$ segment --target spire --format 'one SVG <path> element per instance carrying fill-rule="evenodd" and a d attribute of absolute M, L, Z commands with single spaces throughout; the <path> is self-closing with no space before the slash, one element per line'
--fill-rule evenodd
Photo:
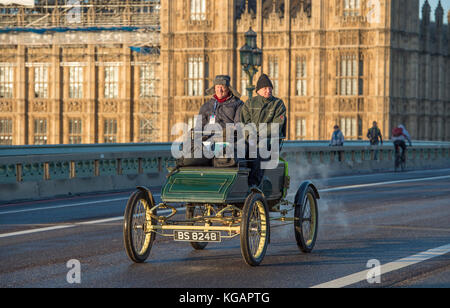
<path fill-rule="evenodd" d="M 281 8 L 278 2 L 278 0 L 272 0 L 272 6 L 270 14 L 274 14 L 272 15 L 282 18 L 284 15 L 284 9 Z"/>
<path fill-rule="evenodd" d="M 272 13 L 276 14 L 277 12 L 277 2 L 276 0 L 272 0 L 272 7 L 273 5 L 272 9 Z"/>
<path fill-rule="evenodd" d="M 303 3 L 304 12 L 305 12 L 309 19 L 311 16 L 312 4 L 311 0 L 304 0 Z"/>
<path fill-rule="evenodd" d="M 254 9 L 251 4 L 249 0 L 245 0 L 243 3 L 243 7 L 241 3 L 241 6 L 240 6 L 238 15 L 240 16 L 243 15 L 249 15 L 254 16 L 255 14 Z"/>
<path fill-rule="evenodd" d="M 444 12 L 443 8 L 441 4 L 441 1 L 439 0 L 438 6 L 437 7 L 435 11 L 435 16 L 436 24 L 438 28 L 441 28 L 443 24 L 443 20 Z"/>
<path fill-rule="evenodd" d="M 424 25 L 429 25 L 430 21 L 430 18 L 431 8 L 429 4 L 428 0 L 426 0 L 422 8 L 422 21 Z"/>

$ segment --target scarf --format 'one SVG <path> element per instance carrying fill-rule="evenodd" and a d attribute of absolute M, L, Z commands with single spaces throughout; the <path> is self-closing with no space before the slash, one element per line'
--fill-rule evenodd
<path fill-rule="evenodd" d="M 230 99 L 231 97 L 231 93 L 230 95 L 222 99 L 219 99 L 215 94 L 214 97 L 219 103 L 223 103 Z"/>

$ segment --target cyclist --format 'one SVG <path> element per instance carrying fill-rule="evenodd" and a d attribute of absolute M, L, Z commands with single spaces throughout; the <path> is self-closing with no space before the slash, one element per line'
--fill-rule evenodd
<path fill-rule="evenodd" d="M 411 138 L 409 133 L 406 129 L 404 125 L 400 125 L 392 130 L 392 140 L 394 144 L 395 148 L 395 156 L 396 158 L 400 156 L 402 162 L 406 162 L 406 141 L 408 141 L 410 146 L 412 146 Z M 403 149 L 402 150 L 401 155 L 399 152 L 399 148 Z M 398 166 L 396 160 L 396 167 Z"/>

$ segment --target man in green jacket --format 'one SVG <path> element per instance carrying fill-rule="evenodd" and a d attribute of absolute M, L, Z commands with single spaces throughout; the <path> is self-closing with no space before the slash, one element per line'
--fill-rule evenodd
<path fill-rule="evenodd" d="M 281 139 L 285 138 L 286 134 L 286 125 L 287 121 L 286 114 L 286 108 L 282 100 L 273 96 L 273 85 L 268 76 L 264 74 L 262 74 L 257 83 L 256 91 L 257 95 L 246 102 L 242 108 L 241 113 L 241 121 L 243 125 L 253 124 L 255 125 L 259 142 L 261 147 L 261 138 L 266 134 L 261 130 L 265 128 L 262 124 L 266 124 L 267 133 L 266 136 L 267 140 L 278 137 Z M 257 157 L 253 162 L 249 178 L 249 186 L 259 186 L 263 176 L 263 173 L 261 169 L 261 163 L 262 159 L 259 153 L 257 153 Z M 271 124 L 276 122 L 279 126 L 278 136 L 272 136 Z M 252 140 L 249 140 L 250 147 L 252 147 Z"/>

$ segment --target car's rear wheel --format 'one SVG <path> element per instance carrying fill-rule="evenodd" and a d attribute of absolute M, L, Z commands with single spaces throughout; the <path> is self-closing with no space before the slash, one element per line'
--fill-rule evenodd
<path fill-rule="evenodd" d="M 295 236 L 297 244 L 301 251 L 308 253 L 312 252 L 316 241 L 318 229 L 318 204 L 315 192 L 310 186 L 308 186 L 304 195 L 303 199 L 297 201 L 295 208 L 294 215 L 295 219 L 294 226 Z"/>

